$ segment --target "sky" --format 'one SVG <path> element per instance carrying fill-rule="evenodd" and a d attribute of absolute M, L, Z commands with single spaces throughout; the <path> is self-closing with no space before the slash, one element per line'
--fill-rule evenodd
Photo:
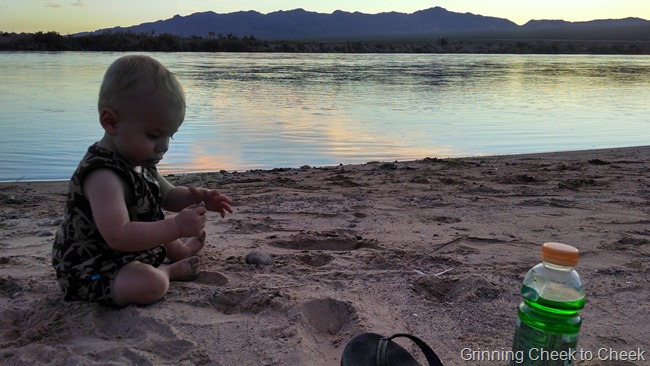
<path fill-rule="evenodd" d="M 325 13 L 331 13 L 336 10 L 355 11 L 372 14 L 392 11 L 409 13 L 438 6 L 454 12 L 471 13 L 508 19 L 520 25 L 532 19 L 561 19 L 569 21 L 582 21 L 598 19 L 637 17 L 650 20 L 650 6 L 647 0 L 443 0 L 323 0 L 319 1 L 293 0 L 190 0 L 183 1 L 161 0 L 2 0 L 0 4 L 0 31 L 17 32 L 57 31 L 60 35 L 120 26 L 128 26 L 170 18 L 177 14 L 188 15 L 198 12 L 211 11 L 219 13 L 253 10 L 263 13 L 300 8 L 310 11 Z"/>

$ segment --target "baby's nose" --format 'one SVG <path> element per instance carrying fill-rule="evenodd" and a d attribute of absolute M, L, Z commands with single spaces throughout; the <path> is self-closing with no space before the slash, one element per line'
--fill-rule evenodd
<path fill-rule="evenodd" d="M 164 141 L 157 145 L 156 150 L 161 153 L 163 154 L 167 152 L 169 145 L 169 138 L 168 138 L 164 140 Z"/>

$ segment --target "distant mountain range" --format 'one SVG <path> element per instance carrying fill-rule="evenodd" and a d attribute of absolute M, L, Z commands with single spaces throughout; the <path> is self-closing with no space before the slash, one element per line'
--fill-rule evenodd
<path fill-rule="evenodd" d="M 177 15 L 169 19 L 127 27 L 118 27 L 98 30 L 90 33 L 129 31 L 136 33 L 160 34 L 167 33 L 188 37 L 197 36 L 206 38 L 212 35 L 254 36 L 258 39 L 271 40 L 300 40 L 360 38 L 412 37 L 431 36 L 438 37 L 461 36 L 489 38 L 570 39 L 638 40 L 650 40 L 650 21 L 637 18 L 630 18 L 615 20 L 597 20 L 585 22 L 571 22 L 560 20 L 532 20 L 521 27 L 508 19 L 465 13 L 450 12 L 440 6 L 408 14 L 396 12 L 374 14 L 354 13 L 339 11 L 329 14 L 311 12 L 300 9 L 262 14 L 255 11 L 245 11 L 223 14 L 204 12 L 183 16 Z"/>

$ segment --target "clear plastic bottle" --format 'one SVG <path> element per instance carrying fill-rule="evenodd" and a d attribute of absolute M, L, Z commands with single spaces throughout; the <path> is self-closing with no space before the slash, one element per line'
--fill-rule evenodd
<path fill-rule="evenodd" d="M 578 313 L 585 305 L 585 288 L 578 274 L 574 269 L 578 262 L 579 252 L 574 246 L 558 243 L 545 243 L 542 247 L 542 262 L 531 269 L 525 278 L 521 290 L 523 301 L 519 306 L 513 345 L 513 355 L 510 365 L 569 366 L 575 361 L 578 338 L 582 320 Z"/>

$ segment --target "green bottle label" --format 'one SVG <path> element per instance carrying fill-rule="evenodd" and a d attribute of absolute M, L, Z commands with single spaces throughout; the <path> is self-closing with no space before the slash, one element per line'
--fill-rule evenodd
<path fill-rule="evenodd" d="M 513 351 L 518 357 L 512 359 L 510 365 L 543 366 L 572 366 L 576 358 L 576 350 L 578 339 L 578 334 L 552 334 L 546 333 L 531 327 L 517 319 L 513 347 Z"/>

